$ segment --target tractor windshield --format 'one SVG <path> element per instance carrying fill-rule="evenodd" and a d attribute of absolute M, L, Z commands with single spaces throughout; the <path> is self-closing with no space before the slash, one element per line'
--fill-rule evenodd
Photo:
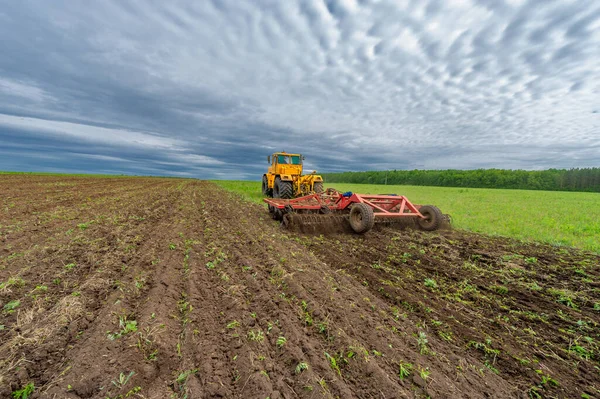
<path fill-rule="evenodd" d="M 290 156 L 286 155 L 277 155 L 277 162 L 280 164 L 287 164 L 300 165 L 301 163 L 301 157 L 298 155 L 294 155 Z"/>

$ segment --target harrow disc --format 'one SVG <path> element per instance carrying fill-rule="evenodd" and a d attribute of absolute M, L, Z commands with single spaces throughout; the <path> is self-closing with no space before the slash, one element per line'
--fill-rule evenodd
<path fill-rule="evenodd" d="M 284 229 L 310 233 L 331 232 L 346 232 L 349 228 L 348 215 L 322 214 L 308 214 L 286 213 L 284 216 L 281 224 Z"/>

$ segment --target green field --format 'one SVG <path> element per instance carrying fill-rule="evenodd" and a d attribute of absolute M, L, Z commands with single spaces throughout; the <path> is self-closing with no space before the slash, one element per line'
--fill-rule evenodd
<path fill-rule="evenodd" d="M 338 190 L 369 194 L 395 193 L 407 196 L 412 203 L 437 205 L 443 212 L 452 215 L 453 227 L 487 234 L 511 237 L 523 240 L 544 242 L 552 244 L 577 247 L 600 253 L 600 195 L 595 193 L 493 189 L 377 185 L 334 183 L 325 185 Z M 240 193 L 247 199 L 258 203 L 262 202 L 261 183 L 244 181 L 214 181 L 226 189 Z"/>

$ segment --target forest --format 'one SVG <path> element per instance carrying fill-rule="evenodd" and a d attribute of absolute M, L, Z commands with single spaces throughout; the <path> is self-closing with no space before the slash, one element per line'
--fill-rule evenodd
<path fill-rule="evenodd" d="M 600 168 L 575 168 L 571 169 L 552 169 L 536 171 L 518 170 L 490 169 L 464 170 L 399 170 L 326 173 L 322 174 L 326 182 L 337 183 L 406 185 L 429 186 L 518 189 L 561 191 L 577 191 L 600 192 Z"/>

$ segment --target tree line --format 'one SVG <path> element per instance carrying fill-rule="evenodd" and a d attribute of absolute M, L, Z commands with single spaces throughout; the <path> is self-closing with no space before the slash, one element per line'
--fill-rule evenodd
<path fill-rule="evenodd" d="M 600 168 L 575 168 L 571 169 L 552 169 L 536 171 L 518 170 L 490 169 L 464 170 L 398 170 L 328 173 L 322 174 L 326 182 L 337 183 L 406 185 L 457 187 L 521 189 L 560 191 L 577 191 L 600 192 Z"/>

